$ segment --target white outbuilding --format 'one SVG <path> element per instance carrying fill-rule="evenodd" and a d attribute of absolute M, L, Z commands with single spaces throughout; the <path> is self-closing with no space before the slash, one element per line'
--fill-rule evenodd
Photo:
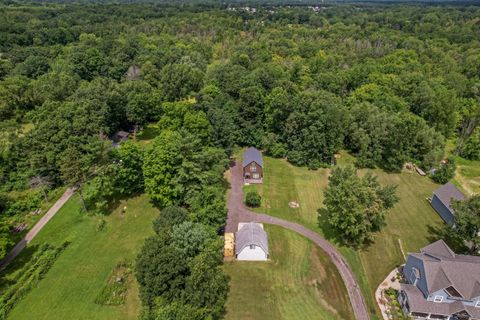
<path fill-rule="evenodd" d="M 263 228 L 263 224 L 251 222 L 249 223 L 239 223 L 237 232 L 235 238 L 235 252 L 237 260 L 254 261 L 263 261 L 268 260 L 269 254 L 267 235 Z"/>

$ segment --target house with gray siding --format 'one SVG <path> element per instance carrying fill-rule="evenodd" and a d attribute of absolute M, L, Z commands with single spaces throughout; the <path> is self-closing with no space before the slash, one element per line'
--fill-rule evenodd
<path fill-rule="evenodd" d="M 442 239 L 422 248 L 419 253 L 412 253 L 408 255 L 407 261 L 403 269 L 404 282 L 399 290 L 398 299 L 405 314 L 417 319 L 480 320 L 480 257 L 455 254 Z"/>
<path fill-rule="evenodd" d="M 451 205 L 453 200 L 464 200 L 465 198 L 464 194 L 459 190 L 451 183 L 449 182 L 434 191 L 432 196 L 431 203 L 432 206 L 438 213 L 445 222 L 450 225 L 453 225 L 455 220 L 454 212 Z"/>

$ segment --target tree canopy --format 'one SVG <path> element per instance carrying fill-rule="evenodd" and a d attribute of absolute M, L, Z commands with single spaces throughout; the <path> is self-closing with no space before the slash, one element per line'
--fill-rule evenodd
<path fill-rule="evenodd" d="M 385 217 L 389 209 L 393 207 L 398 200 L 396 193 L 396 186 L 393 185 L 381 186 L 372 174 L 368 173 L 362 177 L 359 177 L 354 167 L 349 166 L 344 168 L 340 167 L 333 169 L 330 177 L 328 186 L 325 192 L 325 197 L 324 202 L 325 208 L 319 210 L 320 219 L 326 218 L 330 226 L 333 228 L 340 239 L 347 244 L 355 246 L 362 245 L 372 240 L 373 233 L 379 231 L 385 222 Z"/>

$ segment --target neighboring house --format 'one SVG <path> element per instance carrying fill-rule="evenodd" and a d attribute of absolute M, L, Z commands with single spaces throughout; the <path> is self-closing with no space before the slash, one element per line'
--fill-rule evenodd
<path fill-rule="evenodd" d="M 112 137 L 113 145 L 116 149 L 117 148 L 119 147 L 121 142 L 128 140 L 129 135 L 131 135 L 128 132 L 124 131 L 119 131 L 115 133 L 114 133 Z"/>
<path fill-rule="evenodd" d="M 235 253 L 237 260 L 258 261 L 263 261 L 267 260 L 269 256 L 268 241 L 267 235 L 263 228 L 263 224 L 251 222 L 249 223 L 239 223 L 238 228 L 235 238 Z"/>
<path fill-rule="evenodd" d="M 245 183 L 262 183 L 263 177 L 263 158 L 261 152 L 255 148 L 251 147 L 246 149 L 243 155 L 243 175 Z"/>
<path fill-rule="evenodd" d="M 402 284 L 398 295 L 398 299 L 404 312 L 415 319 L 444 319 L 457 320 L 480 319 L 480 257 L 455 254 L 442 239 L 422 248 L 420 253 L 409 254 L 406 264 L 403 269 L 403 273 L 406 283 Z"/>
<path fill-rule="evenodd" d="M 124 131 L 118 131 L 113 135 L 113 139 L 115 142 L 119 142 L 127 140 L 130 134 L 128 132 Z"/>
<path fill-rule="evenodd" d="M 453 225 L 455 219 L 454 212 L 451 206 L 453 200 L 464 200 L 465 196 L 450 182 L 435 190 L 432 197 L 431 204 L 445 222 L 450 225 Z"/>

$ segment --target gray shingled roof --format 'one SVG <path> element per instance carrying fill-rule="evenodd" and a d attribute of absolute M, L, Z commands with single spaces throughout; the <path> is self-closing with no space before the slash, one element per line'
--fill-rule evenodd
<path fill-rule="evenodd" d="M 238 254 L 247 246 L 252 245 L 260 246 L 268 256 L 269 251 L 268 246 L 268 240 L 266 232 L 263 229 L 260 224 L 252 222 L 243 225 L 240 230 L 236 233 L 235 242 L 235 253 Z"/>
<path fill-rule="evenodd" d="M 259 165 L 263 167 L 263 158 L 261 152 L 257 149 L 253 147 L 249 147 L 251 148 L 246 149 L 243 155 L 243 167 L 247 166 L 248 165 L 252 162 L 254 161 L 255 162 Z"/>
<path fill-rule="evenodd" d="M 480 318 L 480 308 L 472 306 L 466 306 L 462 304 L 462 302 L 458 301 L 451 303 L 436 303 L 425 299 L 422 293 L 416 286 L 409 284 L 400 284 L 401 288 L 406 294 L 408 298 L 409 308 L 411 312 L 430 313 L 435 314 L 446 315 L 446 316 L 460 312 L 464 310 L 470 314 L 474 318 Z"/>
<path fill-rule="evenodd" d="M 448 246 L 443 240 L 438 240 L 428 245 L 421 249 L 419 250 L 423 253 L 426 253 L 431 255 L 449 258 L 455 258 L 455 254 Z"/>
<path fill-rule="evenodd" d="M 465 197 L 463 193 L 455 187 L 456 186 L 449 182 L 434 191 L 433 193 L 438 197 L 441 202 L 451 210 L 451 205 L 452 199 L 458 200 L 462 200 L 466 198 Z"/>
<path fill-rule="evenodd" d="M 430 293 L 452 286 L 466 299 L 471 299 L 480 296 L 480 257 L 475 256 L 459 255 L 454 253 L 443 240 L 439 240 L 421 249 L 421 254 L 411 254 L 422 260 L 426 276 L 428 290 Z"/>

